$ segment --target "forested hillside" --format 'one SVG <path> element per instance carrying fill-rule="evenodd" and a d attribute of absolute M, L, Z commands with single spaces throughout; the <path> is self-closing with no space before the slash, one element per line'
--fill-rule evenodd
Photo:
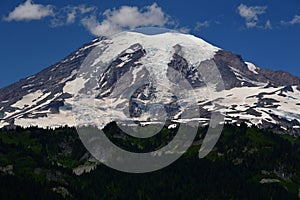
<path fill-rule="evenodd" d="M 142 174 L 132 174 L 120 172 L 109 168 L 93 159 L 83 146 L 74 128 L 63 127 L 54 130 L 37 128 L 33 127 L 24 129 L 19 127 L 13 130 L 1 129 L 0 134 L 0 199 L 134 199 L 259 199 L 297 199 L 300 186 L 300 140 L 287 134 L 276 134 L 270 131 L 262 130 L 255 127 L 250 128 L 243 124 L 240 126 L 226 125 L 219 141 L 213 151 L 203 159 L 198 159 L 198 151 L 207 128 L 199 129 L 195 142 L 181 158 L 169 166 L 159 171 Z M 127 136 L 118 129 L 115 123 L 111 123 L 104 129 L 107 136 L 115 143 L 128 150 L 144 152 L 164 146 L 175 134 L 176 130 L 163 129 L 160 133 L 148 140 L 138 139 Z"/>

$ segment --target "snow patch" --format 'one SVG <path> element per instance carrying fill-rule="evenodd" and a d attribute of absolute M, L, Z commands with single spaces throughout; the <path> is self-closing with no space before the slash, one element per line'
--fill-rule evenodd
<path fill-rule="evenodd" d="M 170 124 L 168 127 L 168 129 L 175 129 L 177 126 L 177 124 Z"/>
<path fill-rule="evenodd" d="M 64 87 L 63 88 L 63 93 L 76 94 L 83 88 L 85 83 L 86 83 L 86 80 L 81 77 L 77 77 L 77 78 L 71 81 L 66 82 Z"/>
<path fill-rule="evenodd" d="M 245 63 L 250 71 L 256 74 L 258 74 L 258 73 L 257 70 L 256 72 L 257 68 L 254 64 L 249 62 L 245 62 Z"/>
<path fill-rule="evenodd" d="M 63 111 L 61 109 L 59 114 L 47 114 L 47 117 L 33 118 L 15 118 L 15 125 L 21 126 L 23 127 L 38 126 L 36 127 L 46 128 L 48 127 L 55 128 L 67 125 L 70 126 L 75 126 L 75 124 L 72 112 L 70 111 Z"/>
<path fill-rule="evenodd" d="M 30 107 L 38 102 L 37 100 L 43 95 L 43 92 L 40 90 L 38 90 L 34 92 L 26 95 L 22 97 L 23 98 L 10 106 L 12 107 L 22 109 L 24 109 L 26 107 Z"/>

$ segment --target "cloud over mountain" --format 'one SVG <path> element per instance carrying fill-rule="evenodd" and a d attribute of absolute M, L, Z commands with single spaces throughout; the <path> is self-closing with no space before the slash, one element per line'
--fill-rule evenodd
<path fill-rule="evenodd" d="M 88 17 L 83 18 L 81 21 L 84 26 L 93 34 L 97 36 L 101 35 L 105 36 L 113 34 L 121 31 L 127 28 L 131 29 L 134 28 L 144 26 L 164 26 L 169 21 L 169 17 L 163 12 L 162 8 L 155 3 L 152 4 L 152 5 L 144 7 L 145 8 L 140 9 L 134 6 L 123 6 L 118 9 L 108 9 L 103 12 L 103 21 L 98 21 L 96 16 L 92 15 Z"/>

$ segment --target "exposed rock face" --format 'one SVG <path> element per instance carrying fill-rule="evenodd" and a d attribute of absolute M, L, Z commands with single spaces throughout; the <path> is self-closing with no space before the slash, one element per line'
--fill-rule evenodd
<path fill-rule="evenodd" d="M 267 77 L 267 80 L 272 84 L 275 86 L 288 86 L 295 85 L 300 86 L 300 81 L 298 77 L 294 76 L 289 73 L 280 70 L 278 71 L 273 71 L 265 69 L 261 69 L 260 72 L 264 77 Z"/>
<path fill-rule="evenodd" d="M 175 53 L 173 56 L 173 58 L 169 64 L 167 65 L 180 73 L 179 74 L 186 78 L 191 85 L 196 88 L 196 87 L 200 87 L 205 86 L 205 84 L 202 79 L 201 81 L 201 76 L 195 67 L 189 65 L 186 59 L 179 55 L 180 54 Z"/>
<path fill-rule="evenodd" d="M 214 61 L 215 61 L 222 75 L 225 82 L 226 89 L 230 89 L 235 87 L 248 86 L 256 86 L 255 82 L 260 83 L 268 83 L 274 86 L 278 87 L 283 86 L 300 85 L 300 79 L 297 77 L 292 75 L 287 72 L 281 71 L 273 71 L 266 69 L 258 68 L 256 69 L 257 73 L 250 71 L 245 62 L 240 55 L 237 55 L 231 52 L 221 50 L 216 53 L 214 57 Z M 241 81 L 240 77 L 246 78 L 245 80 Z M 245 84 L 241 84 L 242 81 Z"/>
<path fill-rule="evenodd" d="M 109 96 L 119 78 L 123 76 L 126 72 L 128 72 L 138 65 L 141 65 L 136 63 L 138 61 L 144 56 L 146 52 L 140 44 L 134 44 L 124 51 L 112 62 L 111 63 L 107 69 L 103 74 L 100 79 L 99 88 L 100 86 L 100 93 L 99 98 Z M 131 50 L 130 53 L 127 53 L 128 50 Z"/>

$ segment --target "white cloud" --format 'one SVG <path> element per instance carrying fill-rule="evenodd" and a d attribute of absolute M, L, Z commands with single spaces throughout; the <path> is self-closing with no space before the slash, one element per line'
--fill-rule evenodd
<path fill-rule="evenodd" d="M 240 4 L 238 7 L 238 11 L 240 16 L 244 18 L 246 20 L 246 24 L 247 28 L 252 28 L 257 26 L 258 20 L 258 16 L 265 13 L 267 8 L 266 6 L 249 6 L 249 7 L 243 4 Z"/>
<path fill-rule="evenodd" d="M 103 19 L 100 23 L 97 19 L 95 14 L 88 17 L 83 18 L 81 21 L 84 26 L 94 35 L 98 36 L 102 35 L 103 36 L 108 36 L 121 31 L 128 28 L 130 29 L 143 26 L 164 26 L 169 20 L 169 18 L 155 2 L 153 5 L 147 6 L 142 9 L 134 6 L 133 7 L 129 6 L 123 6 L 118 9 L 112 9 L 114 10 L 108 9 L 103 12 Z"/>
<path fill-rule="evenodd" d="M 67 17 L 66 22 L 67 24 L 74 23 L 75 22 L 76 14 L 76 10 L 71 10 L 68 14 L 67 12 Z"/>
<path fill-rule="evenodd" d="M 39 20 L 45 17 L 54 15 L 53 14 L 53 9 L 54 7 L 50 5 L 46 5 L 36 4 L 31 0 L 28 0 L 22 4 L 18 5 L 13 11 L 9 13 L 7 17 L 4 18 L 4 20 L 9 21 L 14 21 L 12 20 L 19 21 L 24 21 Z"/>
<path fill-rule="evenodd" d="M 264 28 L 267 29 L 272 29 L 273 28 L 270 20 L 267 20 L 267 21 Z"/>
<path fill-rule="evenodd" d="M 95 15 L 92 15 L 92 16 L 84 18 L 81 21 L 84 26 L 88 29 L 90 33 L 96 36 L 100 36 L 101 35 L 106 36 L 114 34 L 121 31 L 122 30 L 121 27 L 118 26 L 109 22 L 110 21 L 104 20 L 102 23 L 98 22 Z"/>
<path fill-rule="evenodd" d="M 195 28 L 194 27 L 195 31 L 199 31 L 198 32 L 202 30 L 202 29 L 210 26 L 210 22 L 206 20 L 207 21 L 201 22 L 197 22 Z"/>
<path fill-rule="evenodd" d="M 190 32 L 190 28 L 188 27 L 182 27 L 178 29 L 177 30 L 181 33 L 189 33 Z"/>
<path fill-rule="evenodd" d="M 98 19 L 97 7 L 93 6 L 79 5 L 74 6 L 70 5 L 60 8 L 56 8 L 52 5 L 47 5 L 37 4 L 30 0 L 26 0 L 24 3 L 19 5 L 3 19 L 6 21 L 22 21 L 39 20 L 50 15 L 50 27 L 58 27 L 72 24 L 78 21 L 92 34 L 98 36 L 108 36 L 127 29 L 131 29 L 144 26 L 158 26 L 162 27 L 167 24 L 175 27 L 175 22 L 167 15 L 163 12 L 162 8 L 155 3 L 152 4 L 143 8 L 139 8 L 135 6 L 122 6 L 117 9 L 108 9 L 103 12 L 101 20 Z M 191 30 L 187 27 L 179 27 L 178 30 L 186 33 Z"/>
<path fill-rule="evenodd" d="M 86 5 L 72 6 L 69 5 L 69 6 L 64 7 L 56 12 L 54 17 L 51 20 L 51 27 L 57 27 L 66 25 L 74 23 L 76 20 L 76 18 L 80 18 L 86 16 L 86 14 L 92 12 L 96 10 L 96 7 L 92 6 L 88 7 Z"/>
<path fill-rule="evenodd" d="M 294 18 L 289 21 L 285 22 L 287 21 L 281 21 L 281 24 L 286 25 L 291 25 L 300 24 L 300 15 L 295 15 Z"/>
<path fill-rule="evenodd" d="M 81 14 L 85 14 L 96 10 L 97 8 L 93 6 L 88 7 L 85 5 L 80 5 L 76 7 L 80 12 Z"/>
<path fill-rule="evenodd" d="M 290 24 L 294 25 L 295 24 L 299 24 L 300 22 L 300 16 L 299 15 L 295 15 L 294 17 L 290 22 Z"/>

